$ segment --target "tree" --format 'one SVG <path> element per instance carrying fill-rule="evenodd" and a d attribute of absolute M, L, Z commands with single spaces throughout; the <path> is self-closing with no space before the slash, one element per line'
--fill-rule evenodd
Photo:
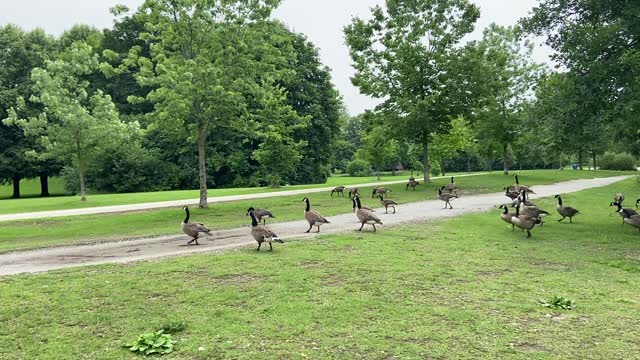
<path fill-rule="evenodd" d="M 362 93 L 384 100 L 380 108 L 397 115 L 392 118 L 398 128 L 404 132 L 405 137 L 422 146 L 425 182 L 429 182 L 429 145 L 433 135 L 449 132 L 451 120 L 472 108 L 469 103 L 475 99 L 473 85 L 469 80 L 469 71 L 474 71 L 471 63 L 463 58 L 468 54 L 458 46 L 463 37 L 472 31 L 479 14 L 479 8 L 467 0 L 387 0 L 385 8 L 378 6 L 372 8 L 371 19 L 366 21 L 356 17 L 345 29 L 345 37 L 356 72 L 351 81 Z"/>
<path fill-rule="evenodd" d="M 356 157 L 366 161 L 372 165 L 377 174 L 379 181 L 380 179 L 380 172 L 391 167 L 392 169 L 398 164 L 400 157 L 400 152 L 399 143 L 396 139 L 389 137 L 386 129 L 382 126 L 375 126 L 368 133 L 363 136 L 363 147 L 356 152 Z"/>
<path fill-rule="evenodd" d="M 46 34 L 40 28 L 27 33 L 13 25 L 0 26 L 0 63 L 3 67 L 0 71 L 0 120 L 8 116 L 7 110 L 16 106 L 16 99 L 20 97 L 28 98 L 31 94 L 31 81 L 30 76 L 32 69 L 43 65 L 44 61 L 52 54 L 55 43 L 54 39 Z M 40 176 L 42 188 L 41 195 L 48 196 L 47 177 L 48 173 L 57 173 L 60 168 L 59 164 L 53 164 L 40 161 L 28 155 L 29 150 L 33 150 L 36 145 L 32 138 L 25 137 L 23 130 L 17 126 L 5 125 L 0 122 L 0 182 L 12 181 L 13 185 L 13 198 L 20 198 L 20 179 L 29 177 Z M 39 106 L 35 105 L 25 110 L 32 114 L 42 110 Z"/>
<path fill-rule="evenodd" d="M 437 160 L 441 167 L 441 171 L 442 175 L 445 175 L 445 164 L 446 160 L 454 156 L 458 151 L 462 151 L 470 147 L 473 143 L 473 136 L 470 129 L 465 120 L 466 119 L 460 117 L 452 121 L 451 126 L 451 130 L 445 134 L 437 134 L 433 136 L 431 153 L 433 159 Z"/>
<path fill-rule="evenodd" d="M 503 171 L 506 176 L 509 172 L 510 162 L 509 150 L 518 134 L 518 126 L 521 121 L 519 117 L 523 105 L 531 94 L 534 84 L 544 67 L 531 61 L 533 50 L 533 44 L 527 40 L 521 40 L 519 29 L 491 24 L 484 32 L 483 38 L 477 46 L 484 59 L 483 73 L 486 77 L 483 81 L 487 84 L 483 93 L 485 104 L 476 117 L 479 136 L 489 143 L 495 144 L 502 155 Z"/>
<path fill-rule="evenodd" d="M 40 136 L 40 143 L 44 150 L 39 156 L 44 159 L 54 158 L 59 159 L 67 158 L 70 153 L 74 155 L 79 176 L 81 199 L 86 201 L 85 170 L 88 162 L 99 147 L 107 142 L 119 139 L 137 130 L 137 124 L 126 125 L 120 122 L 117 111 L 109 96 L 104 94 L 101 90 L 89 91 L 90 83 L 82 77 L 93 74 L 98 68 L 98 57 L 90 46 L 83 42 L 76 42 L 61 54 L 57 60 L 45 62 L 45 68 L 35 68 L 31 74 L 34 95 L 28 101 L 44 106 L 44 112 L 32 117 L 26 112 L 27 104 L 23 98 L 18 99 L 17 107 L 9 110 L 8 118 L 3 121 L 7 125 L 20 125 L 28 136 Z"/>
<path fill-rule="evenodd" d="M 155 0 L 146 0 L 136 15 L 144 20 L 147 32 L 141 34 L 141 38 L 150 42 L 151 58 L 141 56 L 139 47 L 133 49 L 125 65 L 136 65 L 140 67 L 137 79 L 141 85 L 153 88 L 146 98 L 155 105 L 154 116 L 157 126 L 175 129 L 186 127 L 192 141 L 197 144 L 198 156 L 198 180 L 200 187 L 200 207 L 207 208 L 207 141 L 209 136 L 231 128 L 239 132 L 246 131 L 249 111 L 257 106 L 253 100 L 262 98 L 259 93 L 275 86 L 276 82 L 285 76 L 285 65 L 291 46 L 276 47 L 266 21 L 272 9 L 279 4 L 279 0 L 237 1 L 221 1 L 186 0 L 178 2 Z M 135 102 L 143 99 L 131 98 Z"/>

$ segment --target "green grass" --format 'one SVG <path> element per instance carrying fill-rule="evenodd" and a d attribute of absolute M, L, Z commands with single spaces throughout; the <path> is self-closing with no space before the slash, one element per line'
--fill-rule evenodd
<path fill-rule="evenodd" d="M 0 252 L 58 245 L 83 243 L 99 241 L 112 241 L 134 237 L 145 237 L 172 234 L 180 234 L 179 223 L 183 218 L 184 214 L 181 208 L 170 208 L 117 214 L 106 214 L 5 222 L 0 222 Z M 271 209 L 278 222 L 300 220 L 304 205 L 301 201 L 302 195 L 212 204 L 208 210 L 192 209 L 192 219 L 206 224 L 214 230 L 237 227 L 249 223 L 245 213 L 250 206 Z M 616 172 L 592 172 L 539 170 L 520 172 L 522 182 L 529 185 L 550 183 L 579 178 L 611 176 L 621 174 Z M 499 191 L 506 185 L 513 183 L 513 177 L 495 173 L 457 179 L 456 183 L 464 189 L 466 195 Z M 308 196 L 312 204 L 312 208 L 327 216 L 345 213 L 351 211 L 352 204 L 347 197 L 330 197 L 328 193 L 315 193 Z M 436 180 L 426 188 L 421 185 L 417 191 L 405 191 L 405 184 L 389 185 L 393 190 L 391 197 L 401 204 L 435 198 L 435 188 L 449 182 L 448 178 Z M 364 205 L 379 206 L 377 199 L 370 199 L 371 188 L 362 189 Z"/>
<path fill-rule="evenodd" d="M 26 198 L 36 197 L 40 195 L 40 179 L 28 179 L 20 181 L 20 187 L 21 197 Z M 58 178 L 49 178 L 49 192 L 51 196 L 60 196 L 65 194 L 63 186 L 62 179 Z M 0 184 L 0 208 L 0 212 L 4 209 L 5 199 L 9 199 L 13 193 L 13 187 L 11 183 L 7 184 Z M 18 200 L 13 200 L 17 202 Z"/>
<path fill-rule="evenodd" d="M 0 278 L 0 341 L 0 359 L 25 359 L 93 358 L 107 359 L 133 358 L 122 345 L 145 332 L 158 329 L 169 323 L 184 325 L 184 330 L 174 334 L 176 351 L 165 359 L 318 359 L 322 358 L 367 359 L 403 358 L 408 359 L 589 359 L 640 358 L 640 329 L 637 322 L 640 305 L 640 238 L 637 230 L 620 226 L 620 219 L 607 206 L 613 192 L 638 193 L 638 184 L 633 180 L 611 186 L 565 195 L 564 202 L 583 211 L 573 224 L 555 222 L 556 214 L 549 216 L 544 227 L 534 229 L 532 240 L 506 226 L 499 218 L 499 211 L 465 216 L 449 220 L 387 229 L 374 233 L 333 235 L 306 241 L 292 241 L 276 247 L 273 252 L 256 252 L 253 248 L 134 264 L 99 266 L 57 271 L 46 274 L 13 276 Z M 556 295 L 576 301 L 575 310 L 556 310 L 540 307 L 538 300 Z M 553 199 L 544 199 L 542 205 L 550 209 L 555 204 Z"/>
<path fill-rule="evenodd" d="M 57 210 L 105 206 L 192 199 L 199 199 L 199 190 L 177 190 L 171 191 L 113 194 L 89 194 L 85 202 L 80 201 L 80 196 L 59 196 L 48 198 L 0 199 L 0 214 L 21 213 L 27 212 Z M 329 178 L 325 184 L 316 184 L 298 185 L 275 188 L 266 187 L 209 189 L 207 193 L 209 197 L 240 195 L 316 188 L 322 187 L 377 182 L 377 177 L 361 177 L 335 176 Z M 22 183 L 27 194 L 39 194 L 39 183 L 29 180 Z M 380 181 L 387 181 L 400 180 L 408 178 L 407 173 L 400 173 L 396 176 L 386 175 L 382 176 Z M 11 195 L 11 185 L 0 188 L 9 198 Z M 55 188 L 62 187 L 59 178 L 51 181 L 55 184 Z"/>

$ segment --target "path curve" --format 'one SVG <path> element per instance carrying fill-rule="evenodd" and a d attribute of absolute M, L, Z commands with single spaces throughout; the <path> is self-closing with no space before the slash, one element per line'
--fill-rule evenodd
<path fill-rule="evenodd" d="M 201 246 L 185 246 L 188 236 L 179 235 L 87 245 L 58 247 L 15 252 L 0 255 L 0 275 L 43 272 L 58 269 L 89 265 L 112 263 L 123 263 L 165 257 L 226 250 L 256 244 L 249 234 L 249 226 L 239 228 L 216 231 L 212 237 L 201 239 Z M 399 205 L 397 214 L 384 214 L 384 209 L 376 209 L 386 227 L 405 223 L 447 218 L 473 212 L 479 212 L 495 209 L 496 205 L 505 202 L 504 192 L 463 197 L 453 201 L 454 210 L 442 210 L 443 203 L 438 200 L 432 200 Z M 629 175 L 604 178 L 574 180 L 548 185 L 538 185 L 534 187 L 537 194 L 531 198 L 551 196 L 560 193 L 569 193 L 597 187 L 606 186 L 629 178 Z M 303 220 L 290 222 L 276 223 L 270 227 L 284 239 L 304 239 L 317 235 L 303 233 L 309 225 Z M 332 223 L 322 227 L 322 235 L 356 230 L 359 226 L 354 214 L 348 213 L 328 218 Z M 275 251 L 283 245 L 276 244 Z"/>
<path fill-rule="evenodd" d="M 120 205 L 47 211 L 9 214 L 0 215 L 0 222 L 5 221 L 58 217 L 111 213 L 115 213 L 153 209 L 177 207 L 198 204 L 200 199 L 185 199 L 179 200 Z M 324 187 L 294 190 L 289 190 L 251 194 L 210 197 L 207 202 L 210 204 L 242 200 L 247 200 L 267 198 L 294 195 L 300 195 L 330 191 L 335 187 L 331 186 L 329 187 Z M 350 185 L 346 187 L 358 187 L 360 188 L 405 183 L 409 180 L 400 180 L 386 181 L 370 183 Z M 472 173 L 474 174 L 454 175 L 457 178 L 483 175 L 487 173 Z M 445 178 L 449 178 L 449 176 L 432 177 L 433 180 Z"/>

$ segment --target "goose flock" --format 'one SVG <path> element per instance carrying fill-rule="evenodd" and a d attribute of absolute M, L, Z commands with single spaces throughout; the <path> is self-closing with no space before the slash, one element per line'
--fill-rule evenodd
<path fill-rule="evenodd" d="M 544 226 L 544 217 L 551 214 L 547 211 L 543 210 L 530 200 L 529 195 L 535 193 L 530 187 L 520 183 L 518 175 L 514 175 L 515 179 L 514 185 L 504 187 L 505 195 L 510 201 L 499 206 L 502 211 L 500 215 L 501 220 L 512 225 L 512 230 L 517 228 L 527 232 L 527 239 L 532 236 L 531 232 L 537 225 Z M 337 186 L 331 190 L 330 197 L 336 194 L 343 197 L 346 189 L 352 204 L 352 209 L 361 225 L 358 231 L 362 231 L 365 225 L 373 227 L 373 232 L 377 231 L 376 225 L 384 225 L 374 209 L 362 204 L 359 188 L 355 187 Z M 275 218 L 272 212 L 266 209 L 250 207 L 245 214 L 251 218 L 251 234 L 258 244 L 257 248 L 259 252 L 263 243 L 269 243 L 269 250 L 273 250 L 272 243 L 283 243 L 276 233 L 267 227 L 265 220 Z M 616 212 L 621 216 L 623 225 L 627 224 L 640 230 L 640 214 L 633 209 L 623 207 L 624 195 L 616 192 L 610 205 L 616 207 Z M 182 231 L 192 238 L 187 244 L 198 245 L 198 236 L 203 233 L 211 236 L 211 230 L 201 223 L 189 222 L 190 214 L 189 209 L 186 205 L 184 209 L 186 216 L 182 224 Z M 451 202 L 461 196 L 463 191 L 455 182 L 452 176 L 449 183 L 436 189 L 438 199 L 444 202 L 444 209 L 453 209 Z M 306 197 L 301 200 L 305 203 L 304 218 L 310 227 L 304 233 L 308 233 L 316 226 L 316 233 L 320 233 L 320 226 L 332 223 L 318 211 L 311 210 L 310 199 Z M 396 213 L 397 202 L 389 198 L 392 189 L 381 187 L 375 187 L 372 192 L 372 198 L 378 197 L 382 206 L 385 210 L 385 214 L 389 214 L 389 209 Z M 556 210 L 561 217 L 558 222 L 569 219 L 569 223 L 573 223 L 573 218 L 582 213 L 575 208 L 565 205 L 561 194 L 556 194 L 557 203 Z M 411 187 L 415 191 L 416 186 L 421 185 L 412 176 L 406 185 L 405 192 Z M 635 202 L 637 209 L 640 203 L 639 199 Z M 516 209 L 512 212 L 508 209 Z"/>

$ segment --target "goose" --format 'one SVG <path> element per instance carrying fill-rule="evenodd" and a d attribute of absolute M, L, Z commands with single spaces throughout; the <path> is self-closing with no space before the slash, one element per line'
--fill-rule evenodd
<path fill-rule="evenodd" d="M 361 205 L 361 207 L 364 211 L 365 210 L 373 212 L 377 212 L 375 210 L 367 206 Z M 353 211 L 355 214 L 357 208 L 356 204 L 355 197 L 351 199 L 352 201 L 353 207 Z"/>
<path fill-rule="evenodd" d="M 563 217 L 557 221 L 560 222 L 566 218 L 567 216 L 570 220 L 570 223 L 572 223 L 572 217 L 580 213 L 578 210 L 572 207 L 563 206 L 563 204 L 562 199 L 560 194 L 559 194 L 554 197 L 558 199 L 558 205 L 556 206 L 557 212 Z"/>
<path fill-rule="evenodd" d="M 638 214 L 635 210 L 628 208 L 622 208 L 621 204 L 617 202 L 613 202 L 609 204 L 611 205 L 609 206 L 617 206 L 617 210 L 616 213 L 617 213 L 621 216 L 623 220 L 622 225 L 626 224 L 625 223 L 624 219 L 626 219 Z"/>
<path fill-rule="evenodd" d="M 372 194 L 372 198 L 374 198 L 376 194 L 383 195 L 381 196 L 388 195 L 389 192 L 392 192 L 392 189 L 390 189 L 382 187 L 377 187 L 379 188 L 374 188 Z"/>
<path fill-rule="evenodd" d="M 450 201 L 455 198 L 459 198 L 457 194 L 446 193 L 448 194 L 443 193 L 443 190 L 447 187 L 445 186 L 441 186 L 443 187 L 437 189 L 439 199 L 445 202 L 445 209 L 446 209 L 448 204 L 451 209 L 453 209 L 452 205 L 451 205 Z"/>
<path fill-rule="evenodd" d="M 627 224 L 640 230 L 640 215 L 633 215 L 628 218 L 624 218 L 623 221 Z"/>
<path fill-rule="evenodd" d="M 543 210 L 538 207 L 534 205 L 527 205 L 521 201 L 517 207 L 516 205 L 516 209 L 520 209 L 520 212 L 524 215 L 540 219 L 540 224 L 541 226 L 545 223 L 541 220 L 543 215 L 549 215 L 548 211 Z M 526 198 L 526 190 L 522 188 L 522 198 Z"/>
<path fill-rule="evenodd" d="M 636 204 L 636 208 L 638 208 L 638 204 L 640 201 L 640 199 L 637 199 Z"/>
<path fill-rule="evenodd" d="M 397 213 L 396 212 L 395 205 L 398 205 L 398 203 L 393 200 L 389 199 L 385 199 L 381 196 L 379 196 L 381 204 L 385 207 L 385 213 L 388 213 L 388 207 L 392 207 L 393 209 L 393 214 Z"/>
<path fill-rule="evenodd" d="M 535 192 L 534 191 L 530 189 L 530 187 L 524 185 L 520 185 L 519 180 L 519 178 L 517 174 L 514 175 L 516 182 L 516 184 L 511 187 L 518 193 L 524 190 L 528 193 L 532 193 L 535 194 Z"/>
<path fill-rule="evenodd" d="M 512 226 L 512 230 L 514 230 L 514 226 L 515 226 L 512 221 L 513 216 L 515 216 L 515 213 L 512 213 L 508 212 L 508 206 L 504 204 L 499 207 L 502 209 L 504 209 L 503 212 L 500 216 L 501 219 L 509 224 L 513 225 Z"/>
<path fill-rule="evenodd" d="M 622 204 L 625 199 L 625 198 L 623 193 L 616 193 L 615 195 L 614 193 L 613 201 L 618 203 Z"/>
<path fill-rule="evenodd" d="M 315 226 L 317 227 L 317 231 L 319 234 L 321 225 L 331 223 L 327 219 L 322 216 L 319 212 L 310 210 L 310 204 L 309 200 L 306 196 L 302 201 L 306 202 L 306 207 L 304 215 L 306 219 L 310 226 L 306 233 L 309 233 L 312 227 Z"/>
<path fill-rule="evenodd" d="M 351 199 L 353 196 L 360 195 L 360 193 L 359 188 L 355 187 L 351 187 L 353 188 L 350 188 L 348 194 Z"/>
<path fill-rule="evenodd" d="M 354 196 L 354 200 L 357 206 L 356 215 L 361 223 L 361 228 L 357 231 L 362 231 L 362 229 L 365 224 L 374 226 L 373 227 L 375 233 L 376 230 L 375 224 L 383 225 L 383 224 L 376 214 L 372 212 L 362 208 L 360 200 L 358 196 Z"/>
<path fill-rule="evenodd" d="M 258 221 L 258 222 L 263 221 L 263 224 L 266 225 L 266 219 L 269 218 L 275 218 L 275 216 L 269 211 L 268 210 L 259 208 L 255 209 L 251 207 L 246 211 L 246 215 L 247 217 L 252 210 L 254 214 Z"/>
<path fill-rule="evenodd" d="M 344 189 L 347 187 L 343 186 L 338 186 L 331 190 L 331 196 L 333 196 L 334 192 L 338 194 L 338 196 L 340 195 L 344 196 Z"/>
<path fill-rule="evenodd" d="M 511 219 L 513 225 L 527 231 L 527 238 L 531 238 L 531 234 L 530 230 L 538 224 L 542 224 L 542 220 L 538 217 L 534 217 L 526 215 L 521 215 L 519 206 L 518 208 L 517 206 L 515 215 Z"/>
<path fill-rule="evenodd" d="M 459 188 L 455 183 L 453 175 L 450 179 L 451 181 L 451 183 L 447 184 L 445 188 L 449 193 L 456 192 Z"/>
<path fill-rule="evenodd" d="M 416 178 L 410 178 L 408 183 L 406 185 L 405 190 L 408 190 L 409 187 L 413 187 L 412 188 L 414 192 L 416 187 L 417 186 L 421 184 L 419 182 L 414 179 Z"/>
<path fill-rule="evenodd" d="M 510 199 L 515 200 L 519 197 L 519 193 L 509 190 L 512 188 L 508 187 L 504 187 L 505 192 L 505 196 L 509 197 Z"/>
<path fill-rule="evenodd" d="M 264 241 L 265 242 L 269 243 L 270 251 L 273 250 L 272 246 L 272 242 L 284 243 L 284 241 L 279 238 L 278 235 L 269 229 L 264 225 L 259 225 L 258 220 L 256 217 L 255 211 L 251 210 L 248 213 L 252 220 L 251 227 L 252 225 L 251 234 L 258 244 L 257 251 L 260 251 L 261 245 Z"/>
<path fill-rule="evenodd" d="M 184 206 L 183 209 L 187 215 L 181 224 L 183 233 L 193 238 L 187 244 L 189 245 L 195 242 L 195 245 L 199 245 L 198 241 L 199 233 L 205 233 L 210 236 L 212 235 L 210 230 L 205 225 L 201 223 L 189 222 L 190 212 L 188 206 Z"/>

